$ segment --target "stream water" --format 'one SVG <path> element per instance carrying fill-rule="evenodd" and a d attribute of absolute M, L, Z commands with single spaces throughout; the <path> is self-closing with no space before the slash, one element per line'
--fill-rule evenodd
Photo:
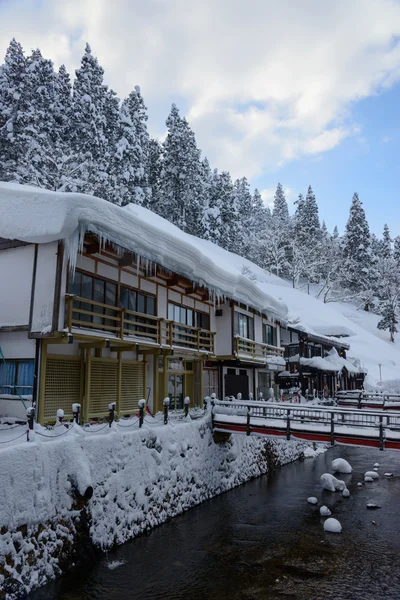
<path fill-rule="evenodd" d="M 224 494 L 205 503 L 115 550 L 85 570 L 62 578 L 30 595 L 30 600 L 58 599 L 65 600 L 253 600 L 287 599 L 296 600 L 400 600 L 400 454 L 353 448 L 335 447 L 317 458 L 294 463 Z M 331 461 L 338 456 L 346 459 L 354 466 L 352 475 L 337 475 L 346 482 L 352 496 L 344 498 L 338 493 L 322 491 L 319 480 L 322 473 L 331 471 Z M 341 534 L 325 534 L 319 508 L 307 504 L 308 496 L 315 496 L 330 508 L 334 517 L 340 520 L 343 530 Z M 380 480 L 357 487 L 365 471 L 371 470 L 375 462 L 380 462 Z M 370 500 L 382 507 L 372 511 L 365 507 Z M 392 472 L 394 476 L 386 479 L 384 472 Z"/>

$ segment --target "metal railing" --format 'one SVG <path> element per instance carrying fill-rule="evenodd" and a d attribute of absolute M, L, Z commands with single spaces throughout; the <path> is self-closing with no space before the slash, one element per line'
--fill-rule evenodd
<path fill-rule="evenodd" d="M 234 354 L 239 357 L 250 358 L 254 360 L 265 361 L 268 357 L 273 356 L 284 357 L 284 348 L 282 348 L 238 336 L 235 336 L 234 341 Z"/>
<path fill-rule="evenodd" d="M 177 346 L 191 349 L 198 352 L 203 351 L 214 355 L 214 341 L 215 333 L 208 330 L 182 324 L 158 317 L 137 312 L 124 308 L 117 307 L 73 295 L 66 294 L 66 325 L 70 334 L 73 327 L 77 327 L 106 332 L 122 340 L 127 340 L 131 336 L 140 338 L 159 346 Z"/>
<path fill-rule="evenodd" d="M 322 408 L 314 407 L 306 408 L 302 405 L 244 401 L 222 401 L 214 400 L 213 423 L 214 429 L 218 431 L 235 430 L 249 435 L 253 433 L 263 436 L 263 428 L 270 434 L 275 431 L 279 435 L 285 434 L 288 440 L 293 436 L 312 440 L 329 442 L 333 445 L 337 440 L 341 443 L 356 443 L 358 439 L 364 445 L 374 445 L 383 450 L 385 446 L 400 450 L 400 414 L 378 411 L 342 408 Z"/>

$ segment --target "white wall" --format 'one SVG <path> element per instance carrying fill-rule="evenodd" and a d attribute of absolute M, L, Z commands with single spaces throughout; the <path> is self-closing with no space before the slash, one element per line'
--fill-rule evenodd
<path fill-rule="evenodd" d="M 47 333 L 52 330 L 52 323 L 54 304 L 58 247 L 58 242 L 50 242 L 52 243 L 38 244 L 38 250 L 35 283 L 34 286 L 34 294 L 33 309 L 31 331 Z"/>
<path fill-rule="evenodd" d="M 219 307 L 222 311 L 222 316 L 218 317 L 215 317 L 215 330 L 217 334 L 215 338 L 216 342 L 216 349 L 215 351 L 217 355 L 226 356 L 232 354 L 232 331 L 231 308 L 228 302 Z"/>
<path fill-rule="evenodd" d="M 34 257 L 35 245 L 29 245 L 0 251 L 0 326 L 23 325 L 28 325 L 29 321 Z"/>
<path fill-rule="evenodd" d="M 159 286 L 158 291 L 158 298 L 157 315 L 161 318 L 167 318 L 167 290 L 165 287 Z"/>
<path fill-rule="evenodd" d="M 35 359 L 35 351 L 36 343 L 34 339 L 28 339 L 28 331 L 25 332 L 0 332 L 0 344 L 3 353 L 6 359 Z"/>

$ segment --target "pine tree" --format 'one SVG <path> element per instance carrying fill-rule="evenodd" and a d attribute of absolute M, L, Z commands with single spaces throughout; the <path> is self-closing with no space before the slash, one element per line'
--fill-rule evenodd
<path fill-rule="evenodd" d="M 279 182 L 275 193 L 271 226 L 267 242 L 266 253 L 266 261 L 269 265 L 270 270 L 281 276 L 287 275 L 290 271 L 289 266 L 292 259 L 292 250 L 290 242 L 290 219 L 287 203 L 282 186 Z"/>
<path fill-rule="evenodd" d="M 139 149 L 134 127 L 133 127 L 127 104 L 123 103 L 120 109 L 115 137 L 116 138 L 115 151 L 110 166 L 109 174 L 110 188 L 114 190 L 114 202 L 124 206 L 135 201 L 135 184 L 137 180 L 137 169 Z"/>
<path fill-rule="evenodd" d="M 377 328 L 381 330 L 389 330 L 390 336 L 390 341 L 394 344 L 395 335 L 398 331 L 397 327 L 398 323 L 397 312 L 397 305 L 396 307 L 389 301 L 385 302 L 381 310 L 382 318 L 378 323 Z"/>
<path fill-rule="evenodd" d="M 135 203 L 140 204 L 148 205 L 150 200 L 151 190 L 149 182 L 149 142 L 150 140 L 147 128 L 147 119 L 148 121 L 147 110 L 139 86 L 136 86 L 125 101 L 133 125 L 137 146 L 137 161 L 135 165 L 136 177 L 134 188 L 134 193 Z"/>
<path fill-rule="evenodd" d="M 29 109 L 26 113 L 26 118 L 22 137 L 24 141 L 19 162 L 15 172 L 16 180 L 22 183 L 31 184 L 45 188 L 54 189 L 55 185 L 54 179 L 58 174 L 54 166 L 54 162 L 56 154 L 55 141 L 55 131 L 56 123 L 54 114 L 55 106 L 55 85 L 56 75 L 51 61 L 43 57 L 39 49 L 35 49 L 27 60 L 26 92 L 29 98 Z"/>
<path fill-rule="evenodd" d="M 400 266 L 400 236 L 397 236 L 393 241 L 393 257 L 396 263 L 396 264 Z"/>
<path fill-rule="evenodd" d="M 161 206 L 160 186 L 162 166 L 163 148 L 157 140 L 151 139 L 149 140 L 148 155 L 148 160 L 146 169 L 149 188 L 149 193 L 144 202 L 144 206 L 161 215 Z"/>
<path fill-rule="evenodd" d="M 371 240 L 368 223 L 366 219 L 365 213 L 357 193 L 355 193 L 353 197 L 348 221 L 346 225 L 343 247 L 343 254 L 344 260 L 342 274 L 342 285 L 354 294 L 359 296 L 364 302 L 366 311 L 370 308 L 374 286 L 375 273 L 371 263 Z"/>
<path fill-rule="evenodd" d="M 0 73 L 0 180 L 7 181 L 18 181 L 17 169 L 24 155 L 25 149 L 25 129 L 30 108 L 30 99 L 27 87 L 27 62 L 21 45 L 13 38 L 7 50 L 4 63 Z"/>
<path fill-rule="evenodd" d="M 386 223 L 384 226 L 382 240 L 380 245 L 381 247 L 381 251 L 380 253 L 383 259 L 387 259 L 391 258 L 393 253 L 392 248 L 392 240 L 390 236 L 389 226 Z"/>
<path fill-rule="evenodd" d="M 336 239 L 340 236 L 339 235 L 338 227 L 335 225 L 333 232 L 333 238 Z"/>
<path fill-rule="evenodd" d="M 105 111 L 105 101 L 107 90 L 103 82 L 104 71 L 92 53 L 90 47 L 87 43 L 80 67 L 76 72 L 76 76 L 73 87 L 73 103 L 71 129 L 71 144 L 75 161 L 74 170 L 76 178 L 67 191 L 77 191 L 101 196 L 107 188 L 108 182 L 107 168 L 114 149 L 110 149 L 106 134 L 107 125 Z"/>
<path fill-rule="evenodd" d="M 185 231 L 194 235 L 201 235 L 203 226 L 202 221 L 203 212 L 200 167 L 200 152 L 197 147 L 194 134 L 185 119 L 180 117 L 177 107 L 172 105 L 171 112 L 166 122 L 168 130 L 167 136 L 164 142 L 163 166 L 161 174 L 161 195 L 162 199 L 161 214 Z"/>

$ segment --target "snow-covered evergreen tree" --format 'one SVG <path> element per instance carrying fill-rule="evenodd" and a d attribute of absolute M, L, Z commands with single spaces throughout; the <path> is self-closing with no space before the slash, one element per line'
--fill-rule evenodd
<path fill-rule="evenodd" d="M 104 70 L 92 54 L 90 47 L 87 43 L 80 67 L 76 72 L 76 76 L 73 87 L 73 103 L 71 129 L 71 144 L 75 163 L 74 168 L 75 180 L 66 191 L 77 191 L 102 196 L 108 187 L 108 167 L 115 148 L 109 148 L 107 136 L 107 122 L 105 108 L 107 89 L 103 81 Z"/>
<path fill-rule="evenodd" d="M 147 122 L 148 118 L 147 111 L 139 86 L 136 86 L 125 101 L 131 119 L 137 146 L 136 161 L 135 166 L 136 178 L 133 193 L 135 203 L 140 204 L 148 205 L 150 201 L 151 190 L 149 183 L 149 151 L 150 153 L 149 144 L 150 139 L 147 128 Z"/>
<path fill-rule="evenodd" d="M 343 255 L 344 259 L 341 277 L 342 281 L 342 286 L 346 288 L 356 296 L 363 300 L 366 309 L 369 310 L 371 304 L 375 282 L 376 274 L 371 262 L 371 238 L 368 224 L 362 204 L 356 192 L 352 200 L 349 218 L 347 223 L 343 241 Z"/>
<path fill-rule="evenodd" d="M 203 205 L 201 179 L 200 152 L 197 147 L 194 134 L 186 120 L 180 117 L 178 108 L 173 104 L 167 122 L 168 133 L 164 143 L 163 164 L 160 183 L 162 204 L 160 208 L 161 214 L 185 231 L 195 235 L 201 234 L 203 226 Z"/>
<path fill-rule="evenodd" d="M 162 166 L 163 151 L 163 147 L 157 140 L 149 139 L 147 168 L 146 166 L 149 194 L 145 197 L 144 206 L 161 215 L 161 205 L 160 186 Z"/>
<path fill-rule="evenodd" d="M 380 246 L 381 246 L 381 250 L 380 254 L 383 259 L 387 259 L 391 258 L 393 254 L 392 245 L 392 240 L 390 234 L 389 228 L 387 224 L 385 224 L 384 227 L 383 231 L 383 235 Z"/>
<path fill-rule="evenodd" d="M 21 44 L 13 38 L 6 52 L 4 63 L 0 72 L 0 180 L 7 181 L 18 181 L 17 170 L 25 152 L 25 129 L 30 109 L 30 103 L 31 99 L 29 95 L 27 63 Z"/>
<path fill-rule="evenodd" d="M 290 240 L 290 220 L 287 201 L 286 200 L 282 185 L 279 182 L 274 197 L 271 226 L 267 240 L 266 255 L 267 262 L 271 271 L 273 271 L 276 275 L 281 276 L 289 273 L 289 267 L 291 260 L 291 256 L 292 250 Z"/>

